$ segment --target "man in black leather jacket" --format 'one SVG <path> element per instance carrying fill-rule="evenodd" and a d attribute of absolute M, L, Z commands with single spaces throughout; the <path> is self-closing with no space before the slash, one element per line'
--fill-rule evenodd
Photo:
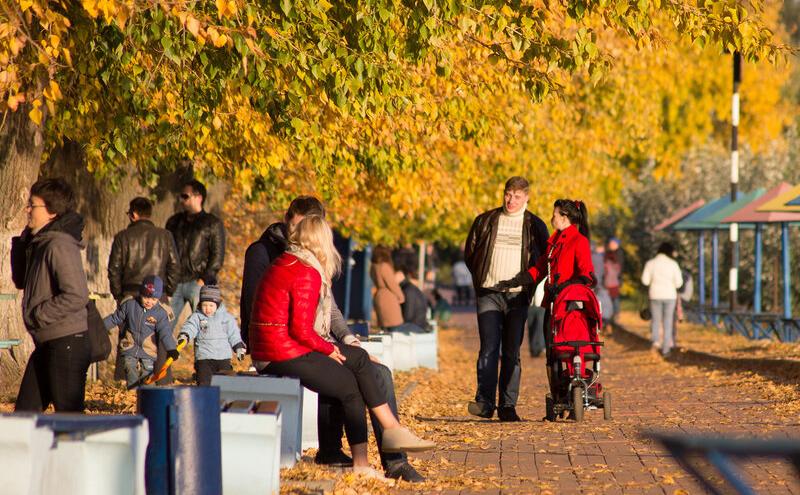
<path fill-rule="evenodd" d="M 147 275 L 158 275 L 164 282 L 164 296 L 171 296 L 177 284 L 180 269 L 177 252 L 172 234 L 167 230 L 155 226 L 150 219 L 154 205 L 146 198 L 138 197 L 131 200 L 127 215 L 131 222 L 127 228 L 119 232 L 114 238 L 108 264 L 108 275 L 111 294 L 118 303 L 126 296 L 134 296 L 138 294 L 142 281 Z"/>
<path fill-rule="evenodd" d="M 516 408 L 520 387 L 521 366 L 519 353 L 528 309 L 532 295 L 530 290 L 516 288 L 506 289 L 499 287 L 499 283 L 529 268 L 546 249 L 549 235 L 546 224 L 538 217 L 527 210 L 530 183 L 522 177 L 511 177 L 504 187 L 503 206 L 483 213 L 474 220 L 465 245 L 465 262 L 472 275 L 476 296 L 480 345 L 477 367 L 477 389 L 474 401 L 468 405 L 468 413 L 485 418 L 491 418 L 496 410 L 501 421 L 520 421 Z"/>
<path fill-rule="evenodd" d="M 223 264 L 225 251 L 225 232 L 223 223 L 219 218 L 202 210 L 207 193 L 205 186 L 197 180 L 191 180 L 184 185 L 180 194 L 180 199 L 183 211 L 172 216 L 166 223 L 166 229 L 172 233 L 177 249 L 180 266 L 179 275 L 171 303 L 176 322 L 186 303 L 190 303 L 192 310 L 198 305 L 200 286 L 217 283 L 217 275 Z"/>

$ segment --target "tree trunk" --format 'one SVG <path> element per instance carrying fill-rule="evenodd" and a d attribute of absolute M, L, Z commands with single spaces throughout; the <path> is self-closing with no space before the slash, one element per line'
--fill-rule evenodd
<path fill-rule="evenodd" d="M 15 391 L 29 355 L 33 348 L 33 344 L 23 325 L 21 311 L 21 292 L 14 287 L 11 277 L 10 256 L 11 238 L 19 234 L 26 224 L 27 216 L 24 208 L 28 200 L 29 189 L 38 177 L 44 144 L 41 128 L 32 122 L 27 115 L 30 108 L 22 106 L 15 112 L 6 112 L 5 121 L 0 128 L 0 340 L 13 339 L 21 339 L 23 344 L 9 351 L 0 349 L 0 386 L 4 392 Z"/>

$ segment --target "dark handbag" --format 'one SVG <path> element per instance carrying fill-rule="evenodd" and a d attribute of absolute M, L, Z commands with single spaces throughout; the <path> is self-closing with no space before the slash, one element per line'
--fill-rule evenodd
<path fill-rule="evenodd" d="M 106 329 L 102 318 L 96 306 L 96 302 L 91 298 L 86 306 L 87 312 L 88 333 L 90 345 L 90 361 L 92 363 L 106 360 L 109 356 L 111 352 L 112 346 L 108 331 Z"/>
<path fill-rule="evenodd" d="M 647 321 L 651 320 L 652 316 L 651 310 L 649 306 L 649 301 L 645 298 L 642 303 L 641 307 L 639 311 L 639 315 L 642 320 Z"/>

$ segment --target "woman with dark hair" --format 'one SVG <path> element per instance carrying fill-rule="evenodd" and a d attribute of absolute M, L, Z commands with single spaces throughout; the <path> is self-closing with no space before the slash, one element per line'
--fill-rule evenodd
<path fill-rule="evenodd" d="M 683 284 L 683 278 L 679 265 L 673 258 L 675 250 L 671 243 L 665 242 L 659 246 L 657 255 L 646 263 L 641 278 L 642 283 L 649 288 L 650 307 L 652 316 L 651 323 L 651 337 L 653 349 L 660 350 L 665 357 L 669 355 L 674 344 L 673 325 L 676 303 L 678 295 L 677 291 Z"/>
<path fill-rule="evenodd" d="M 545 279 L 545 293 L 542 305 L 546 310 L 545 322 L 549 320 L 549 306 L 565 286 L 576 283 L 592 286 L 596 283 L 593 266 L 589 239 L 588 214 L 585 204 L 579 200 L 560 199 L 555 202 L 551 222 L 554 232 L 548 240 L 546 251 L 538 259 L 534 266 L 509 280 L 500 282 L 497 286 L 500 290 L 521 285 L 535 285 Z M 551 339 L 545 323 L 545 340 L 548 348 Z M 550 368 L 550 357 L 548 352 L 548 371 Z"/>
<path fill-rule="evenodd" d="M 497 286 L 500 290 L 521 285 L 534 285 L 545 279 L 545 296 L 542 304 L 545 308 L 553 301 L 560 290 L 567 285 L 577 283 L 593 286 L 596 282 L 591 255 L 589 238 L 588 215 L 585 204 L 579 200 L 560 199 L 555 201 L 551 224 L 555 231 L 549 239 L 546 252 L 539 257 L 534 266 L 509 280 L 500 282 Z"/>
<path fill-rule="evenodd" d="M 42 412 L 52 403 L 56 412 L 83 412 L 86 376 L 91 357 L 87 318 L 88 289 L 86 274 L 81 260 L 83 217 L 75 211 L 75 198 L 72 188 L 63 178 L 40 179 L 31 187 L 26 208 L 29 223 L 21 235 L 12 239 L 12 277 L 17 288 L 23 289 L 22 306 L 24 323 L 34 342 L 34 350 L 28 361 L 21 383 L 15 406 L 16 411 Z"/>

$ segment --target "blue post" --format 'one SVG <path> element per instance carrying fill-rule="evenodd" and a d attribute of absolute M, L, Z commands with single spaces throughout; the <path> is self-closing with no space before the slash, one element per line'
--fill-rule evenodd
<path fill-rule="evenodd" d="M 782 222 L 781 227 L 782 257 L 782 267 L 784 284 L 783 297 L 784 319 L 789 319 L 792 317 L 791 298 L 790 261 L 789 226 L 787 222 Z"/>
<path fill-rule="evenodd" d="M 763 224 L 756 222 L 755 229 L 755 256 L 754 279 L 754 285 L 753 308 L 754 315 L 761 313 L 762 297 L 762 246 Z M 761 337 L 760 332 L 760 325 L 754 321 L 753 324 L 753 338 L 758 339 Z"/>
<path fill-rule="evenodd" d="M 346 253 L 342 260 L 345 279 L 344 307 L 342 309 L 343 317 L 346 321 L 350 316 L 351 293 L 353 272 L 353 268 L 350 262 L 353 255 L 354 241 L 352 237 L 348 239 Z"/>
<path fill-rule="evenodd" d="M 717 310 L 719 303 L 719 237 L 718 232 L 716 229 L 712 231 L 712 311 L 712 322 L 716 325 L 718 322 Z"/>
<path fill-rule="evenodd" d="M 137 411 L 148 419 L 149 439 L 145 463 L 145 482 L 147 495 L 172 495 L 189 493 L 199 495 L 217 495 L 222 493 L 221 432 L 219 407 L 220 396 L 218 387 L 163 387 L 145 386 L 137 389 Z"/>
<path fill-rule="evenodd" d="M 698 314 L 701 323 L 705 323 L 706 288 L 705 279 L 705 258 L 704 245 L 705 233 L 704 231 L 700 231 L 698 239 L 698 265 L 699 263 L 698 272 L 699 270 L 698 279 L 699 289 L 698 293 L 699 299 L 699 306 L 700 306 Z"/>

